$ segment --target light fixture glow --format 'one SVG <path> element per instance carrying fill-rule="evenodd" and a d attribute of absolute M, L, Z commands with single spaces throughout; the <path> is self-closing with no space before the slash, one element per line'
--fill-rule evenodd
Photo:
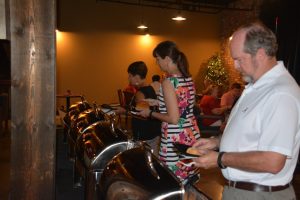
<path fill-rule="evenodd" d="M 149 35 L 149 29 L 147 26 L 146 28 L 140 29 L 139 30 L 140 34 L 145 35 Z"/>
<path fill-rule="evenodd" d="M 141 24 L 140 25 L 136 27 L 139 29 L 147 29 L 149 27 L 145 26 L 147 25 Z"/>
<path fill-rule="evenodd" d="M 182 21 L 186 20 L 186 18 L 182 16 L 178 15 L 178 16 L 172 18 L 172 20 L 178 21 Z"/>
<path fill-rule="evenodd" d="M 140 45 L 142 45 L 144 47 L 148 48 L 152 48 L 153 42 L 151 36 L 148 34 L 144 34 L 146 35 L 142 35 L 139 37 L 139 41 Z"/>

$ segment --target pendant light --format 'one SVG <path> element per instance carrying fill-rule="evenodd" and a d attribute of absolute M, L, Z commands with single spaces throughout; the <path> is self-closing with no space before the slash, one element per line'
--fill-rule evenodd
<path fill-rule="evenodd" d="M 183 21 L 187 19 L 183 16 L 182 16 L 181 12 L 181 8 L 182 10 L 183 8 L 182 0 L 177 0 L 178 11 L 176 16 L 172 17 L 172 20 L 177 21 Z"/>
<path fill-rule="evenodd" d="M 146 29 L 149 28 L 144 24 L 142 23 L 136 27 L 139 29 L 143 29 L 141 30 Z"/>
<path fill-rule="evenodd" d="M 136 27 L 139 29 L 143 30 L 148 29 L 148 27 L 144 21 L 143 18 L 143 9 L 142 11 L 143 8 L 141 4 L 141 0 L 139 0 L 139 4 L 141 9 L 140 10 L 141 14 L 140 12 L 141 19 L 140 24 Z"/>
<path fill-rule="evenodd" d="M 187 19 L 183 16 L 182 16 L 180 11 L 178 11 L 177 15 L 173 17 L 172 16 L 172 20 L 177 21 L 183 21 Z"/>

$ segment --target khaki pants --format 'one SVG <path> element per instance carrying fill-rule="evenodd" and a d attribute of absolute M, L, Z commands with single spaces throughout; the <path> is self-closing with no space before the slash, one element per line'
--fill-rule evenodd
<path fill-rule="evenodd" d="M 281 191 L 271 192 L 256 192 L 239 189 L 232 187 L 228 186 L 224 186 L 224 188 L 222 200 L 296 200 L 296 198 L 293 186 L 291 185 L 290 187 Z"/>

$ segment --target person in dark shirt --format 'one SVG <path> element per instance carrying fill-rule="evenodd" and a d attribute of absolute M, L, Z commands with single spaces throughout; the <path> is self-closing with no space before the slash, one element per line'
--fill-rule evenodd
<path fill-rule="evenodd" d="M 137 61 L 130 64 L 127 71 L 128 73 L 128 78 L 129 84 L 134 86 L 137 90 L 133 98 L 132 105 L 129 106 L 138 109 L 139 105 L 145 104 L 145 99 L 156 99 L 157 97 L 155 91 L 152 86 L 148 85 L 146 82 L 146 76 L 148 70 L 146 64 L 142 61 Z M 146 141 L 152 149 L 155 155 L 159 155 L 158 154 L 160 139 L 161 127 L 161 123 L 158 119 L 142 118 L 139 116 L 132 115 L 132 123 L 131 123 L 133 135 L 134 140 Z M 154 107 L 150 107 L 150 109 L 155 109 Z M 124 110 L 120 112 L 126 112 L 125 108 Z"/>

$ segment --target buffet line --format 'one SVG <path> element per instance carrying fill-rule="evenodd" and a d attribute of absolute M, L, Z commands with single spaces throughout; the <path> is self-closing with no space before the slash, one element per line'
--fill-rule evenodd
<path fill-rule="evenodd" d="M 84 196 L 86 200 L 99 200 L 149 199 L 157 200 L 168 199 L 177 200 L 186 199 L 194 199 L 205 200 L 211 199 L 194 186 L 201 177 L 198 171 L 184 182 L 180 182 L 174 174 L 166 167 L 161 162 L 152 152 L 150 147 L 144 141 L 135 141 L 130 131 L 121 127 L 119 117 L 111 106 L 106 104 L 102 105 L 90 104 L 83 97 L 82 100 L 71 105 L 63 120 L 64 124 L 64 132 L 67 136 L 69 158 L 73 159 L 73 187 L 82 187 L 84 190 Z"/>

